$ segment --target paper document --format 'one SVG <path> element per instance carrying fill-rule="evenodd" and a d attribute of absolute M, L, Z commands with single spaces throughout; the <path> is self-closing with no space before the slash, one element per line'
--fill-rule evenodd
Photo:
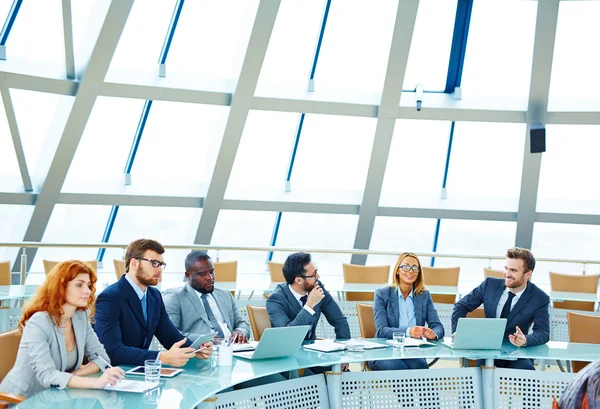
<path fill-rule="evenodd" d="M 123 392 L 144 393 L 155 388 L 161 384 L 158 382 L 150 382 L 130 380 L 123 380 L 114 385 L 115 386 L 107 385 L 103 388 L 106 390 L 110 390 Z"/>
<path fill-rule="evenodd" d="M 420 339 L 407 337 L 404 342 L 404 346 L 407 347 L 433 346 L 437 345 L 436 344 L 431 342 Z M 388 340 L 385 342 L 393 346 L 399 346 L 399 343 L 395 342 L 392 340 Z"/>
<path fill-rule="evenodd" d="M 350 344 L 355 345 L 362 345 L 364 349 L 368 350 L 371 349 L 385 348 L 389 347 L 389 345 L 368 341 L 360 339 L 350 339 L 352 340 L 342 341 L 336 341 L 336 343 L 338 343 L 346 345 Z"/>
<path fill-rule="evenodd" d="M 233 352 L 236 352 L 251 351 L 255 350 L 259 342 L 255 341 L 249 341 L 248 343 L 236 344 L 232 344 L 233 348 Z"/>
<path fill-rule="evenodd" d="M 321 352 L 328 352 L 341 351 L 347 349 L 346 345 L 329 340 L 317 340 L 313 343 L 302 346 L 306 349 L 313 350 Z"/>

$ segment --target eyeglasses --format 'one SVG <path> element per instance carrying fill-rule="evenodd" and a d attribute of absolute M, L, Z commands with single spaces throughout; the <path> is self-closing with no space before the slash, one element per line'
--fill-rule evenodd
<path fill-rule="evenodd" d="M 151 263 L 152 267 L 157 268 L 161 267 L 161 268 L 165 269 L 166 267 L 166 263 L 158 260 L 156 260 L 145 258 L 136 258 L 139 260 L 147 261 Z"/>
<path fill-rule="evenodd" d="M 420 273 L 421 269 L 417 266 L 403 265 L 399 265 L 398 268 L 405 272 L 409 272 Z"/>
<path fill-rule="evenodd" d="M 302 275 L 301 277 L 306 279 L 311 278 L 316 279 L 317 273 L 318 273 L 318 269 L 315 269 L 314 274 L 312 275 Z"/>

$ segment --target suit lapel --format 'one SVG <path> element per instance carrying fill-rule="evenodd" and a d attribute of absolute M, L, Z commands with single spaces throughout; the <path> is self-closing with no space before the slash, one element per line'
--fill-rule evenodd
<path fill-rule="evenodd" d="M 507 318 L 507 329 L 511 321 L 518 313 L 523 307 L 530 300 L 531 296 L 532 285 L 528 284 L 526 288 L 521 295 L 519 299 L 515 305 L 511 310 Z M 527 329 L 522 329 L 526 334 Z"/>
<path fill-rule="evenodd" d="M 503 281 L 499 281 L 493 280 L 496 284 L 494 288 L 492 289 L 491 294 L 491 303 L 486 304 L 484 300 L 484 311 L 485 317 L 490 318 L 496 318 L 496 310 L 500 299 L 502 295 L 506 288 L 506 287 Z"/>
<path fill-rule="evenodd" d="M 282 290 L 286 297 L 291 307 L 295 314 L 293 315 L 296 315 L 300 312 L 301 308 L 300 304 L 291 292 L 287 285 L 288 284 L 282 284 Z"/>
<path fill-rule="evenodd" d="M 390 300 L 392 308 L 393 314 L 394 323 L 393 327 L 399 327 L 399 301 L 398 303 L 399 290 L 398 288 L 394 288 L 391 292 L 391 298 Z"/>
<path fill-rule="evenodd" d="M 140 323 L 145 328 L 147 327 L 147 323 L 145 322 L 141 305 L 141 302 L 137 295 L 135 291 L 130 284 L 126 279 L 124 274 L 120 280 L 119 284 L 121 288 L 127 297 L 127 301 L 132 309 L 132 310 Z M 148 299 L 148 292 L 147 297 Z"/>
<path fill-rule="evenodd" d="M 52 325 L 59 348 L 60 358 L 60 371 L 63 372 L 66 370 L 67 360 L 66 341 L 64 335 L 60 332 L 63 330 L 58 327 L 52 321 Z"/>
<path fill-rule="evenodd" d="M 229 321 L 231 321 L 228 313 L 230 309 L 228 306 L 229 299 L 223 296 L 223 294 L 219 291 L 213 291 L 212 295 L 215 299 L 215 301 L 223 319 L 223 320 L 227 325 L 231 332 L 233 330 L 233 323 Z"/>
<path fill-rule="evenodd" d="M 184 289 L 185 295 L 192 304 L 196 310 L 201 319 L 205 321 L 205 322 L 210 328 L 211 324 L 203 304 L 200 300 L 195 290 L 186 282 Z"/>
<path fill-rule="evenodd" d="M 86 314 L 82 314 L 76 311 L 72 320 L 76 344 L 77 346 L 77 355 L 78 353 L 76 368 L 80 367 L 82 363 L 85 350 L 85 339 L 86 341 L 85 332 L 86 323 L 85 320 Z"/>

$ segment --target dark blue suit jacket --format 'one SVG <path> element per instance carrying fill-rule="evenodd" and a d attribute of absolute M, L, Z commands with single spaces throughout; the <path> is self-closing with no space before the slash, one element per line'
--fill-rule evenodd
<path fill-rule="evenodd" d="M 399 327 L 399 320 L 398 287 L 393 287 L 388 286 L 378 289 L 375 293 L 374 304 L 373 306 L 377 338 L 385 338 L 392 339 L 393 332 L 406 332 L 407 326 Z M 428 327 L 434 331 L 439 339 L 444 338 L 444 328 L 438 316 L 433 304 L 429 291 L 426 290 L 422 293 L 413 297 L 416 325 L 423 326 L 427 323 Z"/>
<path fill-rule="evenodd" d="M 159 341 L 165 348 L 170 349 L 174 343 L 184 338 L 171 321 L 166 311 L 160 291 L 153 287 L 147 287 L 147 322 L 144 321 L 143 313 L 140 300 L 129 282 L 122 276 L 119 281 L 109 286 L 99 294 L 96 303 L 96 321 L 94 328 L 113 365 L 144 365 L 145 360 L 156 359 L 158 352 L 148 350 L 153 337 L 156 336 Z M 187 340 L 184 346 L 191 346 L 191 341 Z"/>
<path fill-rule="evenodd" d="M 306 309 L 301 306 L 288 287 L 288 283 L 284 283 L 278 285 L 271 295 L 266 299 L 266 307 L 273 327 L 280 327 L 309 325 L 312 327 L 304 339 L 309 340 L 316 340 L 316 327 L 320 318 L 321 313 L 323 313 L 330 325 L 334 327 L 337 339 L 351 339 L 350 329 L 346 318 L 337 304 L 328 291 L 321 285 L 324 291 L 325 298 L 318 304 L 314 308 L 315 314 L 311 315 Z"/>
<path fill-rule="evenodd" d="M 525 335 L 533 322 L 533 333 L 526 335 L 528 346 L 542 345 L 548 342 L 550 333 L 549 318 L 549 306 L 550 300 L 548 295 L 530 281 L 516 304 L 514 305 L 507 318 L 507 324 L 504 338 L 508 339 L 508 334 L 514 334 L 518 325 Z M 452 316 L 452 331 L 455 332 L 458 320 L 484 303 L 485 318 L 496 318 L 496 311 L 500 297 L 506 288 L 504 279 L 487 277 L 484 282 L 455 304 Z"/>

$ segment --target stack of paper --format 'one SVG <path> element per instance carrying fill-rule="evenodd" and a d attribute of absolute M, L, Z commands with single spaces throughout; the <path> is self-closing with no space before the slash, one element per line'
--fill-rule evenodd
<path fill-rule="evenodd" d="M 107 385 L 103 388 L 106 390 L 110 390 L 124 392 L 144 393 L 157 387 L 160 385 L 160 382 L 151 382 L 128 380 L 123 380 L 114 385 L 115 386 Z"/>
<path fill-rule="evenodd" d="M 407 347 L 433 346 L 437 345 L 436 344 L 422 339 L 406 337 L 404 341 L 404 346 Z M 394 340 L 388 340 L 385 342 L 393 346 L 399 347 L 401 345 L 397 342 L 392 341 Z"/>
<path fill-rule="evenodd" d="M 239 344 L 232 344 L 233 348 L 233 352 L 235 352 L 254 351 L 259 343 L 256 341 L 248 341 L 250 342 Z"/>
<path fill-rule="evenodd" d="M 368 350 L 371 349 L 385 348 L 389 347 L 388 345 L 364 340 L 360 339 L 350 339 L 352 340 L 342 341 L 336 341 L 336 343 L 338 343 L 346 345 L 352 344 L 353 345 L 362 345 L 364 349 Z"/>
<path fill-rule="evenodd" d="M 346 345 L 341 344 L 330 340 L 317 340 L 313 343 L 302 346 L 306 349 L 313 350 L 321 352 L 328 352 L 341 351 L 346 349 Z"/>

